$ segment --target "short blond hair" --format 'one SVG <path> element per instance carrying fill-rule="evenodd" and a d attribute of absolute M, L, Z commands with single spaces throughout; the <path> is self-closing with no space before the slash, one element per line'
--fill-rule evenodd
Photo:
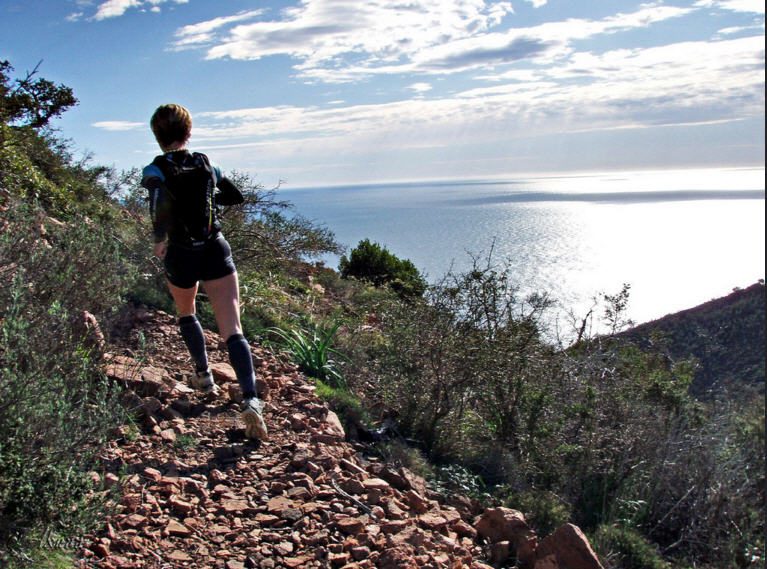
<path fill-rule="evenodd" d="M 190 137 L 192 126 L 192 120 L 191 115 L 185 107 L 177 104 L 165 104 L 158 107 L 152 116 L 150 123 L 151 129 L 158 143 L 162 149 L 166 149 L 176 143 L 186 143 Z"/>

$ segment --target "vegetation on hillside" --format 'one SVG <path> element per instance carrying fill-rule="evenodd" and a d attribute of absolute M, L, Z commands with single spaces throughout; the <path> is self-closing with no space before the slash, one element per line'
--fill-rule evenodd
<path fill-rule="evenodd" d="M 665 344 L 623 334 L 628 289 L 603 297 L 603 317 L 614 335 L 588 338 L 585 325 L 574 331 L 575 345 L 553 343 L 547 329 L 552 302 L 543 293 L 521 297 L 508 270 L 491 259 L 476 259 L 470 271 L 451 273 L 429 287 L 413 264 L 366 240 L 341 261 L 340 273 L 308 262 L 326 252 L 341 253 L 330 229 L 313 224 L 246 175 L 233 173 L 247 200 L 223 211 L 224 229 L 239 265 L 245 333 L 277 345 L 317 381 L 318 391 L 360 432 L 385 424 L 397 438 L 374 449 L 388 459 L 406 463 L 429 477 L 434 487 L 521 509 L 543 534 L 570 520 L 586 530 L 608 567 L 754 567 L 764 563 L 765 434 L 763 399 L 750 392 L 736 398 L 725 392 L 701 401 L 690 390 L 696 363 L 674 345 L 687 342 L 672 329 Z M 110 506 L 110 494 L 87 474 L 98 469 L 97 450 L 128 417 L 101 371 L 104 346 L 92 323 L 99 322 L 107 341 L 121 307 L 130 302 L 173 311 L 159 264 L 151 258 L 147 204 L 135 170 L 119 173 L 75 159 L 47 122 L 77 102 L 69 89 L 37 78 L 35 73 L 13 80 L 9 63 L 0 61 L 0 278 L 0 430 L 0 559 L 4 564 L 35 551 L 45 530 L 74 538 L 98 521 L 99 513 Z M 709 328 L 740 329 L 742 346 L 758 341 L 753 332 L 761 313 L 763 338 L 764 294 L 761 299 L 712 316 Z M 726 352 L 737 333 L 713 334 L 718 351 Z M 205 325 L 215 326 L 203 294 L 199 306 Z"/>
<path fill-rule="evenodd" d="M 541 294 L 520 299 L 507 271 L 488 260 L 461 274 L 451 274 L 428 290 L 422 302 L 395 302 L 377 315 L 381 324 L 373 333 L 365 359 L 349 370 L 349 383 L 362 394 L 368 405 L 394 414 L 405 437 L 415 440 L 432 462 L 460 465 L 500 502 L 522 509 L 542 528 L 570 520 L 594 536 L 611 567 L 661 566 L 663 557 L 715 567 L 746 567 L 762 559 L 764 519 L 758 506 L 764 499 L 764 456 L 755 450 L 764 447 L 764 427 L 761 400 L 699 402 L 689 394 L 694 362 L 670 359 L 664 352 L 643 350 L 621 337 L 582 338 L 576 346 L 554 346 L 545 340 L 546 313 L 552 304 Z M 605 295 L 604 316 L 608 324 L 624 321 L 627 295 Z"/>
<path fill-rule="evenodd" d="M 407 259 L 401 259 L 379 244 L 372 242 L 368 239 L 364 239 L 350 252 L 349 256 L 343 255 L 340 260 L 339 269 L 342 277 L 360 279 L 371 283 L 376 286 L 388 285 L 402 297 L 409 297 L 422 296 L 428 284 L 413 263 Z"/>
<path fill-rule="evenodd" d="M 649 346 L 651 342 L 662 347 L 674 358 L 694 357 L 698 363 L 691 388 L 694 394 L 702 397 L 713 396 L 727 389 L 734 396 L 749 390 L 764 394 L 765 370 L 765 282 L 760 281 L 744 289 L 737 289 L 727 296 L 628 330 L 624 335 L 644 346 Z"/>
<path fill-rule="evenodd" d="M 109 503 L 110 492 L 94 482 L 87 472 L 98 465 L 97 452 L 115 427 L 126 421 L 125 411 L 118 403 L 119 389 L 105 382 L 101 366 L 101 338 L 91 324 L 114 313 L 133 275 L 122 236 L 125 228 L 115 210 L 108 208 L 100 169 L 72 161 L 64 146 L 48 127 L 48 121 L 76 102 L 69 89 L 34 77 L 34 73 L 17 80 L 10 79 L 11 65 L 0 61 L 0 228 L 0 359 L 0 558 L 4 565 L 30 557 L 33 564 L 40 560 L 30 555 L 44 535 L 58 539 L 77 537 L 92 526 Z"/>

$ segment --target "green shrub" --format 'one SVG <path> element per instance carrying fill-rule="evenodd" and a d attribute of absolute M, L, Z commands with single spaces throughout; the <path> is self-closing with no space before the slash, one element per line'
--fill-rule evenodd
<path fill-rule="evenodd" d="M 46 536 L 35 536 L 28 539 L 31 544 L 43 544 L 30 546 L 25 552 L 16 551 L 4 559 L 0 553 L 0 559 L 4 562 L 3 569 L 70 569 L 75 566 L 75 554 L 78 547 L 78 542 L 73 540 L 71 546 L 63 546 L 57 545 L 53 548 L 44 544 L 48 540 Z"/>
<path fill-rule="evenodd" d="M 368 415 L 360 400 L 350 391 L 342 386 L 335 387 L 325 383 L 320 380 L 315 380 L 317 396 L 328 403 L 333 411 L 337 413 L 342 421 L 348 425 L 366 425 L 370 423 Z"/>
<path fill-rule="evenodd" d="M 435 477 L 435 472 L 434 468 L 419 449 L 409 446 L 404 442 L 397 439 L 380 443 L 375 446 L 376 451 L 387 463 L 398 467 L 402 466 L 425 479 L 431 479 Z"/>
<path fill-rule="evenodd" d="M 196 447 L 198 443 L 198 441 L 193 435 L 189 434 L 181 434 L 175 439 L 174 446 L 179 449 L 184 450 Z"/>
<path fill-rule="evenodd" d="M 487 491 L 487 486 L 482 477 L 471 471 L 466 467 L 455 463 L 436 466 L 431 481 L 435 491 L 439 492 L 445 495 L 458 494 L 467 496 L 482 501 L 489 499 L 490 497 Z"/>
<path fill-rule="evenodd" d="M 546 490 L 530 490 L 512 494 L 504 501 L 506 506 L 523 512 L 526 518 L 540 536 L 549 535 L 559 527 L 571 520 L 572 514 L 570 506 L 554 493 Z"/>
<path fill-rule="evenodd" d="M 99 373 L 98 360 L 91 351 L 71 330 L 66 314 L 59 305 L 41 310 L 30 301 L 20 278 L 12 284 L 11 305 L 3 307 L 0 329 L 0 401 L 0 431 L 4 433 L 0 445 L 0 532 L 27 531 L 40 525 L 55 527 L 63 534 L 75 534 L 96 521 L 102 504 L 90 497 L 91 484 L 86 471 L 98 468 L 97 450 L 106 440 L 109 432 L 125 420 L 122 407 L 118 402 L 117 389 Z"/>
<path fill-rule="evenodd" d="M 611 525 L 602 525 L 597 530 L 594 544 L 597 550 L 610 559 L 621 569 L 671 569 L 671 565 L 665 561 L 658 552 L 656 547 L 650 543 L 635 529 Z"/>
<path fill-rule="evenodd" d="M 487 267 L 476 267 L 467 273 L 450 275 L 430 289 L 424 298 L 386 305 L 380 317 L 385 340 L 381 347 L 371 351 L 370 377 L 365 381 L 371 385 L 376 397 L 397 414 L 404 433 L 422 442 L 432 460 L 457 460 L 483 445 L 483 441 L 494 440 L 527 456 L 534 450 L 549 443 L 545 410 L 550 403 L 548 387 L 558 372 L 557 356 L 543 343 L 539 329 L 540 313 L 546 309 L 545 299 L 533 299 L 526 303 L 518 298 L 506 272 Z M 493 458 L 504 459 L 500 453 Z"/>
<path fill-rule="evenodd" d="M 421 296 L 426 289 L 426 282 L 414 264 L 409 260 L 399 258 L 377 243 L 373 243 L 366 239 L 361 241 L 351 252 L 349 256 L 343 255 L 340 260 L 339 269 L 343 278 L 355 278 L 368 281 L 377 286 L 388 285 L 404 297 L 414 297 Z"/>
<path fill-rule="evenodd" d="M 36 231 L 45 214 L 33 208 L 13 207 L 3 214 L 7 230 L 0 235 L 0 271 L 6 284 L 0 290 L 0 433 L 0 534 L 4 546 L 25 548 L 35 531 L 51 530 L 64 537 L 78 534 L 99 521 L 106 496 L 92 493 L 92 484 L 86 472 L 99 469 L 98 453 L 113 429 L 126 421 L 125 411 L 118 401 L 119 387 L 108 382 L 101 372 L 101 355 L 97 338 L 84 324 L 83 311 L 106 318 L 118 304 L 131 273 L 120 261 L 119 248 L 108 232 L 94 226 L 49 224 L 46 240 L 39 237 Z"/>

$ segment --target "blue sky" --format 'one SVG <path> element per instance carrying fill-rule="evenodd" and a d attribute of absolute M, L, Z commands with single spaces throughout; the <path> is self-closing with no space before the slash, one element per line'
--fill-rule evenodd
<path fill-rule="evenodd" d="M 192 148 L 208 152 L 223 168 L 248 171 L 268 186 L 284 179 L 289 187 L 398 180 L 527 176 L 569 172 L 706 167 L 764 167 L 765 28 L 763 0 L 684 0 L 663 2 L 544 0 L 485 1 L 411 0 L 306 0 L 259 2 L 239 0 L 0 0 L 0 59 L 9 59 L 19 76 L 42 60 L 40 75 L 73 88 L 80 104 L 55 123 L 63 135 L 74 140 L 79 153 L 91 152 L 96 162 L 126 168 L 145 165 L 158 151 L 147 124 L 157 104 L 176 101 L 190 108 L 194 117 Z"/>

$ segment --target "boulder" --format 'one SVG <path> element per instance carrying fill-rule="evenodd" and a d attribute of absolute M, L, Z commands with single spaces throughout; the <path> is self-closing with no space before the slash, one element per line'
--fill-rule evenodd
<path fill-rule="evenodd" d="M 337 415 L 333 411 L 328 411 L 327 415 L 325 420 L 328 426 L 326 430 L 327 433 L 333 436 L 336 436 L 342 439 L 346 436 L 344 429 Z"/>
<path fill-rule="evenodd" d="M 552 567 L 551 560 L 555 561 L 558 569 L 604 569 L 585 535 L 577 526 L 568 523 L 561 526 L 553 533 L 541 541 L 536 550 L 536 560 L 535 569 L 543 569 L 547 567 Z"/>
<path fill-rule="evenodd" d="M 238 382 L 236 374 L 232 366 L 221 361 L 220 363 L 214 363 L 210 365 L 211 372 L 215 381 L 217 384 L 228 383 L 232 383 L 237 384 Z"/>
<path fill-rule="evenodd" d="M 492 543 L 496 543 L 502 541 L 509 541 L 515 546 L 520 543 L 526 542 L 532 532 L 526 522 L 522 513 L 513 509 L 502 507 L 486 509 L 475 524 L 475 528 L 479 536 L 487 539 Z"/>

